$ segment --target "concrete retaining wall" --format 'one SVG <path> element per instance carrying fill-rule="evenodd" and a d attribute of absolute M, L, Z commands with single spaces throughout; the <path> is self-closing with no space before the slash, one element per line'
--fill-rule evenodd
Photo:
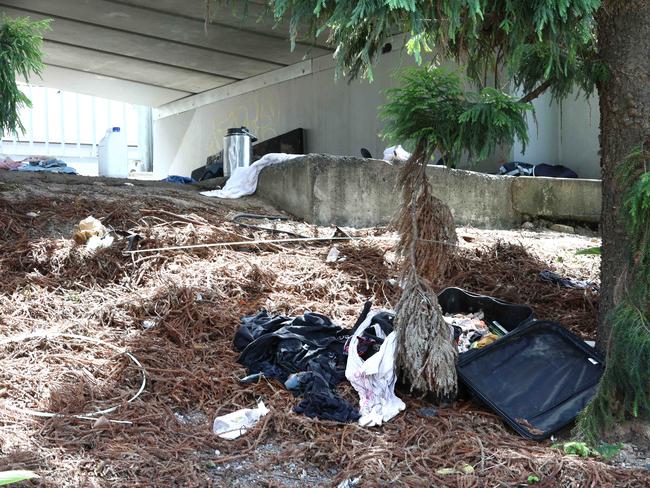
<path fill-rule="evenodd" d="M 307 156 L 264 169 L 260 176 L 257 194 L 274 205 L 308 222 L 320 225 L 335 225 L 365 227 L 388 224 L 399 204 L 400 194 L 395 189 L 399 167 L 380 160 L 312 154 Z M 600 180 L 505 177 L 435 166 L 429 166 L 427 170 L 434 194 L 448 204 L 458 225 L 468 225 L 485 228 L 510 228 L 518 225 L 527 218 L 544 218 L 548 220 L 595 223 L 599 221 L 601 202 Z"/>
<path fill-rule="evenodd" d="M 229 127 L 246 126 L 262 141 L 297 128 L 305 129 L 306 151 L 358 157 L 363 146 L 376 157 L 381 157 L 385 148 L 392 144 L 378 137 L 385 125 L 378 115 L 378 109 L 386 100 L 386 90 L 398 85 L 394 75 L 399 68 L 414 65 L 414 60 L 394 44 L 394 51 L 381 55 L 373 69 L 374 81 L 358 80 L 349 83 L 344 79 L 335 80 L 334 63 L 331 55 L 311 60 L 311 71 L 308 75 L 273 84 L 175 115 L 154 120 L 154 171 L 161 180 L 169 174 L 189 176 L 192 170 L 204 164 L 208 156 L 222 150 L 223 137 Z M 503 163 L 511 160 L 510 148 L 502 147 L 485 161 L 478 162 L 474 168 L 486 171 L 494 171 Z M 447 62 L 446 67 L 453 69 L 453 65 Z"/>

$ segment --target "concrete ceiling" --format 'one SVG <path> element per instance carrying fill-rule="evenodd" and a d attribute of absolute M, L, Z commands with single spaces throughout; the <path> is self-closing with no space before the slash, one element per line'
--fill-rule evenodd
<path fill-rule="evenodd" d="M 232 2 L 234 6 L 211 7 L 210 22 L 205 23 L 206 11 L 205 0 L 0 0 L 0 11 L 12 17 L 27 16 L 33 19 L 52 19 L 51 30 L 45 34 L 44 51 L 45 70 L 42 81 L 31 80 L 43 85 L 154 107 L 299 62 L 304 59 L 321 56 L 330 52 L 325 46 L 299 42 L 293 52 L 290 48 L 287 24 L 276 26 L 274 20 L 267 13 L 262 0 L 249 3 L 247 14 L 243 15 L 242 2 Z"/>

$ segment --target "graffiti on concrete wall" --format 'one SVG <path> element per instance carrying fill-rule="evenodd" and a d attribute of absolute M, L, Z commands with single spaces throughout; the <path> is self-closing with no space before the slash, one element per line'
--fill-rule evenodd
<path fill-rule="evenodd" d="M 261 141 L 274 137 L 280 134 L 282 125 L 280 108 L 271 101 L 256 97 L 249 103 L 239 103 L 232 109 L 223 111 L 223 116 L 216 117 L 214 121 L 214 127 L 211 132 L 213 140 L 210 143 L 210 148 L 213 154 L 221 150 L 223 143 L 223 138 L 226 133 L 228 128 L 245 126 Z"/>

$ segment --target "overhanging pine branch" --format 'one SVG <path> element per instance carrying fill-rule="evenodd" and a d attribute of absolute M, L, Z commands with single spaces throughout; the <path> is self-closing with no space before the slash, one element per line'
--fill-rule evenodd
<path fill-rule="evenodd" d="M 551 80 L 546 80 L 536 88 L 527 94 L 518 101 L 520 102 L 527 103 L 535 99 L 541 95 L 551 86 Z"/>

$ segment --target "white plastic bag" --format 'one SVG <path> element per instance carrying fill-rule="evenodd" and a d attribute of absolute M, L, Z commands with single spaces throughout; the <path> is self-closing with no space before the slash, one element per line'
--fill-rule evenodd
<path fill-rule="evenodd" d="M 348 356 L 345 374 L 348 379 L 360 396 L 360 415 L 359 424 L 363 426 L 372 426 L 379 425 L 390 420 L 406 407 L 404 402 L 395 395 L 394 390 L 397 379 L 395 369 L 396 337 L 395 331 L 386 336 L 379 325 L 374 324 L 376 336 L 385 339 L 378 351 L 365 362 L 359 355 L 357 350 L 359 338 L 370 325 L 372 318 L 378 313 L 388 311 L 380 309 L 369 313 L 350 339 L 348 349 Z"/>
<path fill-rule="evenodd" d="M 383 155 L 383 159 L 390 162 L 394 161 L 397 162 L 404 162 L 408 160 L 412 155 L 404 149 L 400 144 L 396 146 L 392 146 L 385 149 Z"/>
<path fill-rule="evenodd" d="M 241 409 L 231 413 L 215 418 L 213 425 L 213 432 L 222 438 L 232 440 L 237 438 L 244 434 L 258 422 L 260 418 L 270 412 L 261 400 L 256 409 Z"/>

